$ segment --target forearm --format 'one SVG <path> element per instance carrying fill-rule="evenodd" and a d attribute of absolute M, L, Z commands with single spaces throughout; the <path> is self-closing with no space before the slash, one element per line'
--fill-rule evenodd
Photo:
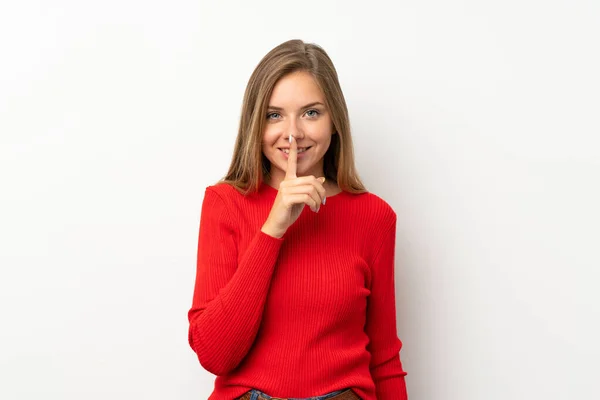
<path fill-rule="evenodd" d="M 403 371 L 399 356 L 396 356 L 383 364 L 371 369 L 371 373 L 376 386 L 377 400 L 408 400 L 405 377 L 407 372 Z"/>
<path fill-rule="evenodd" d="M 235 368 L 245 356 L 251 347 L 259 328 L 270 283 L 282 241 L 259 231 L 254 237 L 235 272 L 228 283 L 223 287 L 213 299 L 203 306 L 192 307 L 189 314 L 190 325 L 189 336 L 190 344 L 196 353 L 201 364 L 205 369 L 217 375 L 225 374 Z"/>

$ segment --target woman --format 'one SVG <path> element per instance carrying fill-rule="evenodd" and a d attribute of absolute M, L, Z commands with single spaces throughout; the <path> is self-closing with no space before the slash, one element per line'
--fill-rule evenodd
<path fill-rule="evenodd" d="M 198 247 L 197 273 L 192 306 L 189 312 L 189 343 L 204 368 L 217 376 L 210 400 L 291 398 L 387 400 L 406 399 L 405 374 L 399 356 L 402 343 L 397 336 L 394 285 L 394 261 L 396 214 L 384 200 L 366 191 L 355 170 L 348 112 L 333 63 L 321 47 L 292 39 L 276 47 L 263 58 L 251 76 L 245 93 L 239 130 L 229 171 L 222 181 L 206 188 L 201 212 Z"/>

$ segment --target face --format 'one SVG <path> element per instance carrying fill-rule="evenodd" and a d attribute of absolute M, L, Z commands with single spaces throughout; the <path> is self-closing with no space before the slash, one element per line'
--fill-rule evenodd
<path fill-rule="evenodd" d="M 303 71 L 297 71 L 281 78 L 276 84 L 269 100 L 263 137 L 262 148 L 263 153 L 271 163 L 271 185 L 276 187 L 284 179 L 287 166 L 287 157 L 281 149 L 290 147 L 288 139 L 291 134 L 296 139 L 298 147 L 297 170 L 297 177 L 311 175 L 318 177 L 323 176 L 324 155 L 329 147 L 334 129 L 330 114 L 325 105 L 325 99 L 323 93 L 310 73 Z M 308 149 L 301 153 L 302 148 Z"/>

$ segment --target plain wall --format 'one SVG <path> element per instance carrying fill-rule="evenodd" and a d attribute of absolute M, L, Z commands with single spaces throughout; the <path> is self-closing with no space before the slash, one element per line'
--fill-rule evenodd
<path fill-rule="evenodd" d="M 205 399 L 211 394 L 214 376 L 203 370 L 187 343 L 188 315 L 194 285 L 198 227 L 204 188 L 220 179 L 228 168 L 237 131 L 243 93 L 250 74 L 264 54 L 283 41 L 296 38 L 322 45 L 335 62 L 350 111 L 358 170 L 368 189 L 387 200 L 398 213 L 396 266 L 398 330 L 405 347 L 402 352 L 410 400 L 600 399 L 597 381 L 599 351 L 600 184 L 599 3 L 594 1 L 307 1 L 303 2 L 235 1 L 24 1 L 0 4 L 0 399 Z"/>

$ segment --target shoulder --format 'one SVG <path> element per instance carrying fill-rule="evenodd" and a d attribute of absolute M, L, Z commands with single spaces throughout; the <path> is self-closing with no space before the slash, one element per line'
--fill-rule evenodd
<path fill-rule="evenodd" d="M 229 231 L 233 231 L 237 230 L 239 212 L 236 197 L 242 196 L 235 187 L 227 183 L 219 182 L 219 183 L 205 187 L 204 196 L 202 201 L 201 220 L 201 225 L 205 225 L 209 229 L 220 229 Z"/>
<path fill-rule="evenodd" d="M 242 195 L 235 187 L 228 183 L 220 182 L 219 183 L 205 187 L 203 202 L 203 208 L 219 214 L 227 214 L 229 215 L 236 212 L 239 199 Z"/>
<path fill-rule="evenodd" d="M 207 186 L 205 189 L 205 196 L 207 195 L 220 197 L 223 201 L 234 201 L 237 197 L 242 195 L 234 186 L 228 183 L 223 182 L 219 182 L 219 183 L 212 185 Z"/>
<path fill-rule="evenodd" d="M 368 219 L 370 225 L 374 225 L 379 227 L 384 226 L 389 226 L 395 224 L 397 217 L 397 215 L 390 203 L 380 196 L 372 192 L 367 192 L 349 195 L 354 199 L 351 201 L 355 202 L 362 212 L 368 216 L 367 221 Z"/>
<path fill-rule="evenodd" d="M 397 215 L 390 203 L 380 196 L 371 192 L 361 194 L 363 205 L 367 211 L 365 214 L 369 216 L 364 221 L 365 224 L 364 229 L 367 246 L 367 258 L 371 263 L 375 261 L 382 248 L 389 249 L 395 247 L 397 220 Z"/>

